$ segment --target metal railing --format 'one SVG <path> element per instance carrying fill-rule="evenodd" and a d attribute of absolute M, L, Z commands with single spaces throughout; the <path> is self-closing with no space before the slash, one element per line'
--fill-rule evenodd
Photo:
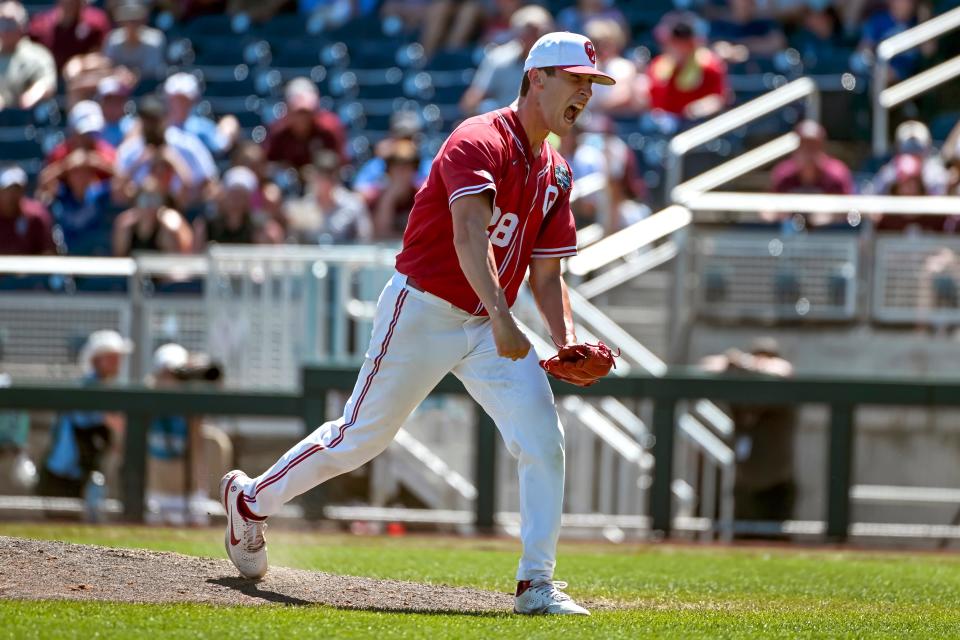
<path fill-rule="evenodd" d="M 731 321 L 746 319 L 767 321 L 804 318 L 811 320 L 854 320 L 857 312 L 860 241 L 855 233 L 829 234 L 799 234 L 784 236 L 777 231 L 754 230 L 698 232 L 694 245 L 694 269 L 697 279 L 695 306 L 697 317 Z"/>
<path fill-rule="evenodd" d="M 894 107 L 943 83 L 960 75 L 960 56 L 955 57 L 915 76 L 888 87 L 892 59 L 901 54 L 960 27 L 960 8 L 956 8 L 885 40 L 877 46 L 873 77 L 873 154 L 878 157 L 885 156 L 889 150 L 889 111 Z"/>
<path fill-rule="evenodd" d="M 914 215 L 950 215 L 960 211 L 960 196 L 900 196 L 792 194 L 726 192 L 716 191 L 685 196 L 682 205 L 694 212 L 729 212 L 758 214 L 764 212 L 833 213 L 860 215 L 867 214 Z"/>
<path fill-rule="evenodd" d="M 683 157 L 692 150 L 718 137 L 742 127 L 755 120 L 774 112 L 800 100 L 805 101 L 805 118 L 820 121 L 820 93 L 815 82 L 809 78 L 799 78 L 777 89 L 715 117 L 674 137 L 668 146 L 665 163 L 666 167 L 664 181 L 667 194 L 671 194 L 674 188 L 680 183 L 683 173 Z"/>
<path fill-rule="evenodd" d="M 941 503 L 955 498 L 957 489 L 946 487 L 891 488 L 885 485 L 853 485 L 854 426 L 855 409 L 862 405 L 903 405 L 932 408 L 960 406 L 960 379 L 911 379 L 802 376 L 784 379 L 763 376 L 716 374 L 677 369 L 658 377 L 645 375 L 613 376 L 585 389 L 550 380 L 555 394 L 559 397 L 645 399 L 653 403 L 652 423 L 654 470 L 650 492 L 650 517 L 633 515 L 565 514 L 564 523 L 569 526 L 649 528 L 667 535 L 682 530 L 728 534 L 735 525 L 723 517 L 684 517 L 676 515 L 676 436 L 697 427 L 678 414 L 678 406 L 687 398 L 708 397 L 721 401 L 750 404 L 761 398 L 766 405 L 829 404 L 830 412 L 826 477 L 828 489 L 824 521 L 784 522 L 781 532 L 824 536 L 831 541 L 844 541 L 851 535 L 914 537 L 959 537 L 958 527 L 941 524 L 851 523 L 851 500 L 904 500 Z M 72 386 L 20 386 L 0 388 L 0 409 L 111 410 L 127 413 L 123 512 L 127 518 L 136 522 L 143 517 L 147 426 L 156 408 L 174 406 L 187 415 L 266 415 L 299 417 L 309 426 L 324 421 L 328 392 L 352 389 L 356 371 L 349 367 L 305 368 L 303 389 L 298 393 L 280 392 L 265 393 L 198 389 L 97 388 Z M 477 412 L 481 421 L 476 440 L 476 498 L 473 518 L 465 518 L 460 511 L 448 510 L 433 517 L 419 517 L 419 521 L 469 524 L 487 530 L 498 524 L 510 528 L 516 524 L 517 513 L 496 512 L 496 429 L 483 412 Z M 450 375 L 435 388 L 437 393 L 466 393 L 461 384 Z M 714 455 L 725 464 L 733 454 L 718 444 Z M 380 516 L 405 516 L 398 511 Z M 617 492 L 611 483 L 603 491 Z"/>
<path fill-rule="evenodd" d="M 941 326 L 953 326 L 960 323 L 960 239 L 948 236 L 936 237 L 905 237 L 897 235 L 878 237 L 875 243 L 873 277 L 872 317 L 877 322 Z"/>

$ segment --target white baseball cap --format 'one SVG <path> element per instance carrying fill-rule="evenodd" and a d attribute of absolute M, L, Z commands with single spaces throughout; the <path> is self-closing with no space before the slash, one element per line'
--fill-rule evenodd
<path fill-rule="evenodd" d="M 174 371 L 182 368 L 186 366 L 189 360 L 189 352 L 181 345 L 174 343 L 167 343 L 157 348 L 153 356 L 153 370 L 155 374 L 164 371 Z"/>
<path fill-rule="evenodd" d="M 167 96 L 182 95 L 187 97 L 192 100 L 197 100 L 200 95 L 200 90 L 198 80 L 194 75 L 184 72 L 179 72 L 168 77 L 164 84 L 164 91 Z"/>
<path fill-rule="evenodd" d="M 84 100 L 75 104 L 68 113 L 68 127 L 78 134 L 82 135 L 92 133 L 97 133 L 103 130 L 104 126 L 104 119 L 101 108 L 97 103 L 91 100 Z"/>
<path fill-rule="evenodd" d="M 524 72 L 532 69 L 550 67 L 558 67 L 568 72 L 592 76 L 595 83 L 607 85 L 612 85 L 616 82 L 613 77 L 596 69 L 596 52 L 593 44 L 589 39 L 582 35 L 569 32 L 551 32 L 538 39 L 531 49 L 524 64 Z"/>
<path fill-rule="evenodd" d="M 255 173 L 247 167 L 243 166 L 235 166 L 226 171 L 223 177 L 223 185 L 225 189 L 239 188 L 251 193 L 257 190 L 259 182 Z"/>

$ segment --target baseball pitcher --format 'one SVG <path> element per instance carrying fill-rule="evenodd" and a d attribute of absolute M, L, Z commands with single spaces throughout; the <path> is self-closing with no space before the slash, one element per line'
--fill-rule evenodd
<path fill-rule="evenodd" d="M 568 164 L 545 140 L 549 132 L 567 136 L 592 96 L 592 83 L 615 84 L 611 77 L 597 70 L 593 44 L 584 36 L 562 31 L 540 37 L 527 56 L 518 100 L 512 106 L 467 119 L 448 137 L 416 197 L 396 263 L 396 271 L 379 298 L 370 344 L 356 384 L 340 419 L 325 423 L 282 456 L 269 470 L 252 479 L 239 470 L 228 473 L 221 482 L 221 496 L 229 519 L 225 542 L 229 556 L 242 575 L 256 579 L 268 570 L 263 522 L 292 498 L 329 479 L 363 465 L 385 449 L 408 416 L 446 374 L 452 372 L 493 419 L 519 467 L 522 548 L 514 609 L 516 613 L 589 614 L 561 590 L 567 585 L 553 581 L 564 488 L 564 436 L 544 369 L 576 384 L 589 384 L 608 371 L 614 360 L 607 349 L 577 344 L 571 309 L 561 271 L 561 258 L 576 254 L 576 231 L 569 205 L 572 177 Z M 553 340 L 561 347 L 559 356 L 541 364 L 509 310 L 529 268 L 531 290 Z"/>

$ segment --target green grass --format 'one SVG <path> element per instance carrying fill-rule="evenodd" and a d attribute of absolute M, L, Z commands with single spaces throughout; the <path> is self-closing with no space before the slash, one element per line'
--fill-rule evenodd
<path fill-rule="evenodd" d="M 954 555 L 877 553 L 743 548 L 567 544 L 562 546 L 557 577 L 571 582 L 570 593 L 576 597 L 612 600 L 623 606 L 622 610 L 597 612 L 589 619 L 522 618 L 510 615 L 436 615 L 346 611 L 320 606 L 229 607 L 0 601 L 0 637 L 89 637 L 276 638 L 284 637 L 341 638 L 643 638 L 744 638 L 847 637 L 960 638 L 960 557 Z M 272 564 L 340 573 L 465 585 L 504 591 L 512 590 L 517 553 L 516 542 L 431 537 L 373 538 L 269 532 Z M 121 547 L 137 547 L 216 557 L 223 556 L 220 530 L 177 530 L 115 527 L 106 528 L 0 525 L 0 535 L 48 538 Z"/>

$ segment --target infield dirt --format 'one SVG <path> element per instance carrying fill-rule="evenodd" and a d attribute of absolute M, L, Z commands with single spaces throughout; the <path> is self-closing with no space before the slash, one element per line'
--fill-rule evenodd
<path fill-rule="evenodd" d="M 145 603 L 201 603 L 219 605 L 324 605 L 349 609 L 422 612 L 509 611 L 512 607 L 512 595 L 451 586 L 334 575 L 329 573 L 274 567 L 259 581 L 240 578 L 230 561 L 135 549 L 123 549 L 0 536 L 0 599 L 58 599 Z"/>

